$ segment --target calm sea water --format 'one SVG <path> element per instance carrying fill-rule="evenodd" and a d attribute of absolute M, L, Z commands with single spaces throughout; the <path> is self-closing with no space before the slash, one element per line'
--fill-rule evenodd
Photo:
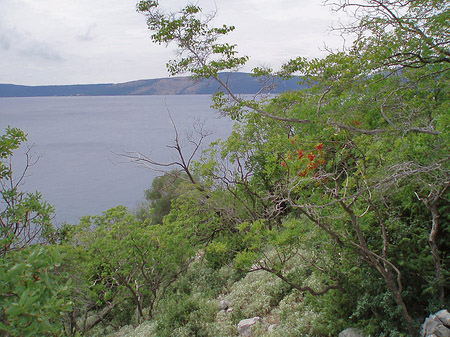
<path fill-rule="evenodd" d="M 8 125 L 20 128 L 28 134 L 28 144 L 34 144 L 32 152 L 35 158 L 39 158 L 38 162 L 30 169 L 22 190 L 29 191 L 39 190 L 45 199 L 56 208 L 55 223 L 76 223 L 81 216 L 98 214 L 107 209 L 121 204 L 133 210 L 144 198 L 144 191 L 150 187 L 153 178 L 160 174 L 128 162 L 123 157 L 116 155 L 127 151 L 137 151 L 163 162 L 169 161 L 176 155 L 166 147 L 174 143 L 174 131 L 168 115 L 169 111 L 186 145 L 185 135 L 192 130 L 196 121 L 204 121 L 206 129 L 215 131 L 206 141 L 224 138 L 230 133 L 233 124 L 227 119 L 219 118 L 218 114 L 209 108 L 211 102 L 209 96 L 197 95 L 193 96 L 140 96 L 6 98 L 0 98 L 0 126 L 2 135 Z M 18 172 L 23 157 L 24 148 L 14 153 Z"/>

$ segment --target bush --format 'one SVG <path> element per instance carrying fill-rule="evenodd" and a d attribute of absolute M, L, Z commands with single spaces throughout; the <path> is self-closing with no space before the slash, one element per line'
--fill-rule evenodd
<path fill-rule="evenodd" d="M 43 247 L 35 245 L 19 251 L 10 252 L 0 258 L 0 286 L 1 290 L 0 315 L 0 332 L 13 336 L 23 337 L 30 336 L 50 336 L 61 335 L 63 330 L 62 319 L 65 312 L 70 310 L 71 303 L 67 299 L 69 292 L 68 284 L 59 276 L 55 272 L 61 260 L 61 256 L 57 248 L 49 246 Z"/>

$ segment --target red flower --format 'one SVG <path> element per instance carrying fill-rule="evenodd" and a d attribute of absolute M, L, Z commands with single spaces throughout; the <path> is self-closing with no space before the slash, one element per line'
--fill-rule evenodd
<path fill-rule="evenodd" d="M 285 161 L 281 161 L 281 167 L 284 167 L 282 168 L 286 167 L 286 162 Z"/>
<path fill-rule="evenodd" d="M 322 149 L 323 145 L 323 143 L 321 143 L 317 145 L 316 148 L 316 149 L 320 151 Z"/>
<path fill-rule="evenodd" d="M 315 156 L 313 153 L 309 153 L 308 155 L 308 159 L 312 162 L 314 160 Z"/>
<path fill-rule="evenodd" d="M 308 164 L 308 168 L 311 169 L 315 169 L 317 167 L 316 164 L 317 163 L 310 162 L 312 163 Z"/>
<path fill-rule="evenodd" d="M 356 121 L 351 122 L 354 124 L 358 126 L 361 124 L 359 122 L 355 120 Z"/>
<path fill-rule="evenodd" d="M 298 175 L 301 177 L 305 177 L 307 172 L 307 169 L 302 170 L 301 173 L 300 171 Z"/>
<path fill-rule="evenodd" d="M 304 155 L 302 150 L 300 148 L 298 151 L 298 159 L 301 159 Z"/>

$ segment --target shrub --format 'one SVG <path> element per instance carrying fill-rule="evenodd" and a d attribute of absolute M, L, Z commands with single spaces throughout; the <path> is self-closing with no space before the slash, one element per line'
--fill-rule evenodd
<path fill-rule="evenodd" d="M 70 308 L 71 304 L 67 299 L 69 292 L 69 284 L 54 272 L 61 261 L 61 256 L 57 248 L 49 246 L 43 247 L 36 245 L 17 251 L 9 252 L 0 258 L 0 300 L 0 333 L 18 337 L 35 336 L 53 336 L 62 334 L 62 317 Z"/>

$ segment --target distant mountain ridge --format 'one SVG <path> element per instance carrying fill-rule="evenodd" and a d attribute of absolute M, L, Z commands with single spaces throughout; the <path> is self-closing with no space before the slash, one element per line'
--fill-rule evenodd
<path fill-rule="evenodd" d="M 196 81 L 189 77 L 174 77 L 172 78 L 165 78 L 141 80 L 123 83 L 111 84 L 64 85 L 34 86 L 28 86 L 8 84 L 0 84 L 0 97 L 28 97 L 51 96 L 108 96 L 131 95 L 181 95 L 212 94 L 221 88 L 215 80 L 204 80 Z M 251 76 L 247 73 L 238 73 L 222 73 L 218 76 L 226 82 L 233 92 L 239 94 L 255 94 L 261 89 L 261 85 L 258 79 Z M 294 78 L 287 80 L 278 79 L 277 87 L 269 92 L 276 93 L 289 90 L 298 89 L 302 86 L 298 84 L 301 78 Z"/>

